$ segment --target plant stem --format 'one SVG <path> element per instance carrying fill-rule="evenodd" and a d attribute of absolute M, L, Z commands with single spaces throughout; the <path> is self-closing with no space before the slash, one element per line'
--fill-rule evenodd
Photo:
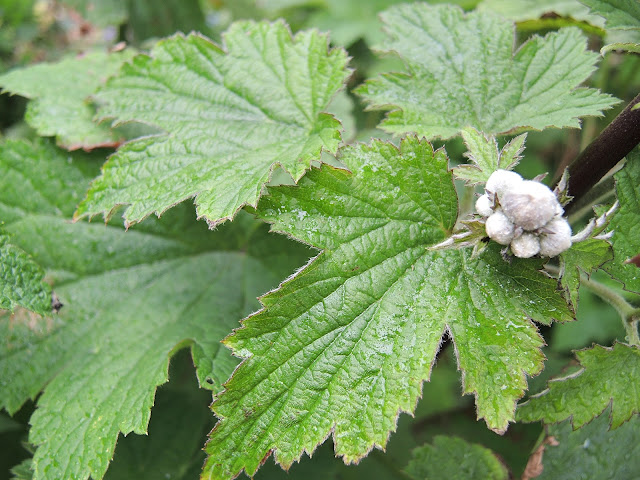
<path fill-rule="evenodd" d="M 578 156 L 569 166 L 569 194 L 575 198 L 565 209 L 569 214 L 578 199 L 584 195 L 640 142 L 640 109 L 633 110 L 634 106 L 640 102 L 640 93 L 629 104 Z"/>
<path fill-rule="evenodd" d="M 580 278 L 580 284 L 582 285 L 614 307 L 620 316 L 626 331 L 626 340 L 631 345 L 640 346 L 640 337 L 638 331 L 638 326 L 640 322 L 640 308 L 631 304 L 623 297 L 613 289 L 588 277 L 581 271 Z M 545 269 L 554 274 L 558 275 L 561 271 L 558 267 L 546 264 Z"/>

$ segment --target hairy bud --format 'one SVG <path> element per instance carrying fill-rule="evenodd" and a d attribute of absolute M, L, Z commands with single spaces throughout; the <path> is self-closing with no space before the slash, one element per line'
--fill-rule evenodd
<path fill-rule="evenodd" d="M 540 241 L 537 235 L 530 233 L 523 233 L 520 237 L 514 238 L 511 244 L 511 251 L 516 257 L 523 258 L 529 258 L 539 253 L 540 251 Z"/>
<path fill-rule="evenodd" d="M 487 235 L 496 242 L 504 245 L 508 245 L 514 237 L 515 228 L 512 222 L 506 217 L 502 211 L 498 209 L 488 217 L 485 226 Z"/>
<path fill-rule="evenodd" d="M 540 254 L 543 256 L 552 257 L 556 256 L 571 247 L 572 242 L 571 238 L 572 232 L 570 225 L 563 217 L 555 217 L 544 227 L 544 231 L 540 236 Z"/>
<path fill-rule="evenodd" d="M 526 180 L 519 183 L 516 188 L 506 190 L 500 199 L 501 206 L 506 216 L 514 223 L 520 226 L 526 230 L 534 230 L 542 227 L 546 224 L 556 215 L 558 203 L 557 198 L 548 187 L 538 182 Z"/>

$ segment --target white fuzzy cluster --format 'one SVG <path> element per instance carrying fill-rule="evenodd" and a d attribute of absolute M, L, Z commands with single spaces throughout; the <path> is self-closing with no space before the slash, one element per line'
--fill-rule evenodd
<path fill-rule="evenodd" d="M 568 249 L 572 245 L 571 237 L 572 233 L 570 225 L 562 216 L 564 211 L 554 193 L 546 186 L 536 181 L 525 180 L 517 173 L 505 170 L 498 170 L 491 175 L 486 184 L 484 194 L 476 201 L 476 211 L 486 219 L 486 233 L 493 240 L 503 245 L 509 245 L 513 254 L 521 258 L 528 258 L 537 254 L 547 257 L 553 257 Z"/>

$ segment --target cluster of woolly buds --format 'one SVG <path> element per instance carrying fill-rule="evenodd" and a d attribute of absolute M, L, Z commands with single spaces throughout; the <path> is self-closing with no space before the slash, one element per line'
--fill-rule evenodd
<path fill-rule="evenodd" d="M 485 186 L 485 193 L 476 201 L 476 211 L 486 219 L 485 227 L 487 235 L 496 242 L 505 245 L 509 245 L 513 254 L 521 258 L 528 258 L 538 254 L 547 257 L 557 256 L 571 246 L 571 227 L 562 216 L 564 211 L 555 194 L 544 184 L 531 180 L 525 180 L 517 173 L 505 170 L 498 170 L 490 176 Z"/>

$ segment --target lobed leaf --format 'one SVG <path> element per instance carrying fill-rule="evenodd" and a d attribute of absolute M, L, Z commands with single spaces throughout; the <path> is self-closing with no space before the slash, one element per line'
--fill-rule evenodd
<path fill-rule="evenodd" d="M 31 66 L 19 68 L 0 76 L 0 86 L 7 92 L 20 95 L 30 99 L 24 119 L 42 136 L 55 136 L 60 146 L 72 150 L 83 148 L 87 150 L 98 147 L 115 146 L 123 140 L 122 136 L 105 125 L 94 122 L 95 108 L 87 99 L 110 75 L 115 74 L 123 63 L 133 57 L 133 51 L 129 49 L 119 52 L 92 51 L 80 56 L 67 57 L 56 63 L 41 63 Z"/>
<path fill-rule="evenodd" d="M 594 70 L 599 56 L 587 49 L 587 40 L 577 28 L 565 28 L 542 37 L 534 36 L 514 52 L 514 24 L 482 9 L 466 14 L 459 8 L 450 5 L 430 6 L 421 2 L 392 7 L 381 15 L 388 37 L 381 47 L 384 52 L 396 52 L 407 64 L 407 73 L 388 73 L 367 82 L 356 90 L 373 110 L 391 110 L 379 127 L 389 132 L 397 134 L 412 132 L 431 138 L 451 138 L 468 126 L 488 134 L 503 134 L 525 129 L 541 130 L 550 127 L 579 127 L 579 117 L 600 115 L 619 101 L 594 89 L 579 87 Z"/>
<path fill-rule="evenodd" d="M 580 0 L 580 2 L 588 6 L 592 12 L 606 18 L 606 29 L 636 29 L 640 28 L 640 5 L 637 1 L 621 0 Z"/>
<path fill-rule="evenodd" d="M 115 124 L 134 120 L 161 128 L 166 134 L 141 139 L 124 145 L 105 164 L 102 175 L 91 186 L 86 198 L 77 209 L 76 217 L 101 213 L 110 215 L 118 205 L 128 204 L 124 216 L 127 224 L 137 222 L 154 212 L 159 214 L 186 198 L 196 197 L 197 213 L 213 225 L 232 218 L 243 205 L 255 205 L 274 168 L 279 165 L 297 181 L 324 150 L 334 153 L 340 142 L 340 123 L 331 115 L 323 113 L 348 76 L 346 51 L 339 49 L 327 50 L 327 37 L 315 31 L 302 32 L 293 37 L 283 22 L 269 23 L 240 22 L 233 24 L 224 37 L 226 52 L 200 35 L 175 36 L 157 43 L 150 56 L 139 55 L 102 89 L 95 97 L 103 103 L 100 115 L 116 119 Z"/>
<path fill-rule="evenodd" d="M 605 240 L 591 238 L 582 242 L 575 243 L 567 250 L 560 255 L 560 263 L 561 267 L 560 284 L 568 301 L 575 311 L 578 305 L 578 292 L 580 285 L 580 272 L 582 271 L 589 275 L 594 271 L 613 258 L 613 254 L 610 243 Z"/>
<path fill-rule="evenodd" d="M 427 444 L 414 450 L 412 454 L 412 459 L 404 470 L 411 478 L 417 480 L 447 478 L 499 480 L 508 480 L 509 474 L 506 467 L 492 451 L 478 444 L 471 444 L 460 438 L 439 435 L 433 438 L 433 445 Z"/>
<path fill-rule="evenodd" d="M 273 187 L 259 205 L 259 216 L 273 224 L 272 228 L 323 250 L 310 264 L 261 300 L 265 308 L 244 321 L 242 327 L 224 341 L 244 360 L 212 407 L 220 419 L 205 450 L 209 455 L 202 478 L 230 478 L 244 470 L 252 476 L 270 452 L 285 469 L 333 433 L 336 454 L 344 457 L 345 462 L 356 462 L 376 446 L 383 449 L 401 411 L 412 413 L 446 332 L 453 340 L 464 381 L 464 393 L 475 393 L 479 416 L 495 431 L 504 432 L 513 417 L 515 402 L 526 389 L 525 373 L 533 376 L 541 370 L 543 341 L 530 319 L 545 323 L 572 318 L 566 304 L 555 290 L 555 282 L 539 272 L 541 261 L 516 259 L 509 266 L 494 247 L 472 260 L 470 252 L 458 250 L 433 251 L 428 248 L 448 236 L 456 222 L 457 200 L 444 150 L 434 151 L 430 143 L 408 136 L 398 147 L 381 141 L 344 148 L 340 159 L 351 172 L 328 166 L 310 171 L 296 187 Z"/>
<path fill-rule="evenodd" d="M 616 430 L 608 430 L 608 416 L 606 412 L 583 427 L 574 431 L 569 422 L 547 427 L 547 438 L 552 438 L 551 444 L 546 446 L 542 458 L 542 470 L 535 480 L 573 480 L 577 478 L 593 478 L 613 480 L 637 478 L 637 473 L 640 469 L 640 418 L 636 417 Z"/>
<path fill-rule="evenodd" d="M 624 283 L 626 289 L 640 294 L 640 266 L 632 261 L 640 254 L 640 247 L 637 240 L 640 236 L 640 148 L 636 147 L 626 158 L 626 163 L 623 169 L 615 174 L 617 198 L 620 204 L 619 208 L 611 220 L 609 229 L 613 231 L 613 245 L 614 259 L 603 268 L 614 277 Z"/>
<path fill-rule="evenodd" d="M 271 288 L 309 255 L 289 242 L 273 242 L 264 229 L 259 228 L 245 215 L 229 227 L 212 234 L 203 223 L 188 219 L 183 208 L 175 209 L 161 221 L 147 222 L 129 233 L 118 227 L 82 223 L 71 224 L 67 219 L 97 168 L 89 158 L 68 155 L 45 145 L 11 142 L 4 147 L 19 159 L 10 189 L 0 189 L 0 217 L 8 219 L 6 229 L 14 242 L 45 268 L 64 307 L 54 318 L 26 318 L 20 314 L 0 316 L 0 377 L 4 385 L 0 392 L 0 405 L 12 413 L 44 389 L 31 420 L 30 442 L 37 446 L 33 464 L 35 480 L 70 478 L 81 480 L 102 478 L 112 457 L 118 433 L 145 433 L 157 386 L 166 382 L 169 358 L 182 347 L 189 345 L 201 386 L 217 391 L 237 364 L 219 342 L 239 320 L 257 307 L 256 295 Z M 0 164 L 5 165 L 7 155 L 0 157 Z"/>
<path fill-rule="evenodd" d="M 114 457 L 103 480 L 156 480 L 160 479 L 183 480 L 192 480 L 198 478 L 204 459 L 202 448 L 207 433 L 211 428 L 213 419 L 209 409 L 210 397 L 206 391 L 199 389 L 193 376 L 193 364 L 187 355 L 181 354 L 172 359 L 169 374 L 170 382 L 159 389 L 155 399 L 147 436 L 130 435 L 119 440 Z"/>
<path fill-rule="evenodd" d="M 556 423 L 570 418 L 574 429 L 581 427 L 603 412 L 611 404 L 610 428 L 617 428 L 640 411 L 640 397 L 635 380 L 640 376 L 640 348 L 616 342 L 611 348 L 595 345 L 594 348 L 577 351 L 576 356 L 583 369 L 574 374 L 549 381 L 548 389 L 533 397 L 518 407 L 518 420 L 528 422 L 540 420 L 546 423 Z"/>
<path fill-rule="evenodd" d="M 483 134 L 472 128 L 466 128 L 460 131 L 468 151 L 464 155 L 471 160 L 471 164 L 465 164 L 458 166 L 453 169 L 455 177 L 471 183 L 486 183 L 492 173 L 499 169 L 511 170 L 520 162 L 527 134 L 523 134 L 514 138 L 504 146 L 500 151 L 495 137 Z"/>

